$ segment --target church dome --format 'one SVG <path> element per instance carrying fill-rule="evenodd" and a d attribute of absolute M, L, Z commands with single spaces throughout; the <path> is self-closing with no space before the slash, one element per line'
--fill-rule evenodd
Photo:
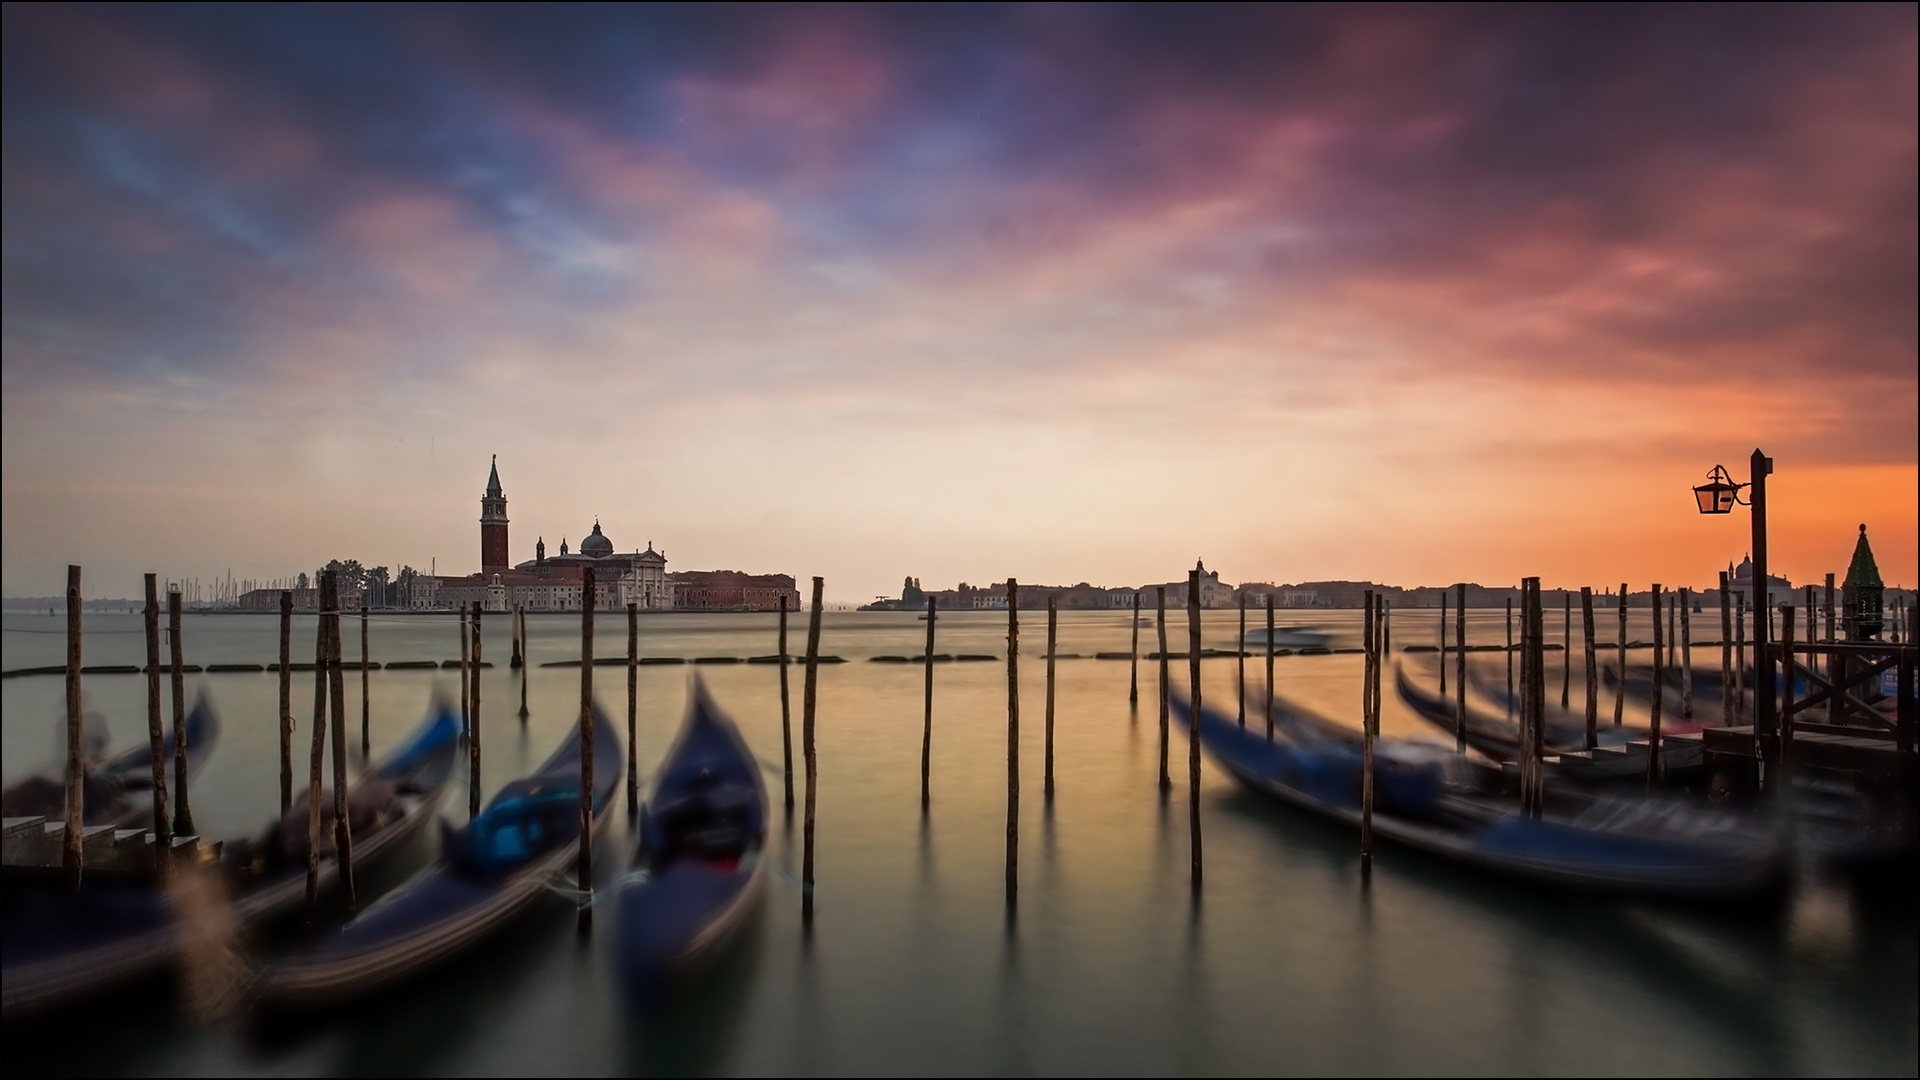
<path fill-rule="evenodd" d="M 599 523 L 595 521 L 591 534 L 582 541 L 579 552 L 583 555 L 599 558 L 613 554 L 613 544 L 602 532 Z"/>

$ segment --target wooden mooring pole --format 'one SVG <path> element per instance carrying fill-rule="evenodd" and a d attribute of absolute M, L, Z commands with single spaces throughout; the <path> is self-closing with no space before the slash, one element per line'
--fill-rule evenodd
<path fill-rule="evenodd" d="M 1244 592 L 1238 596 L 1238 635 L 1235 648 L 1238 675 L 1237 680 L 1238 701 L 1237 714 L 1239 726 L 1244 729 L 1246 725 L 1245 645 L 1246 625 L 1246 605 Z"/>
<path fill-rule="evenodd" d="M 360 668 L 362 757 L 370 756 L 370 699 L 369 676 L 370 653 L 369 634 L 369 606 L 363 601 L 360 611 Z"/>
<path fill-rule="evenodd" d="M 823 577 L 813 576 L 803 686 L 802 745 L 805 775 L 803 835 L 802 914 L 803 926 L 810 931 L 815 912 L 815 842 L 818 768 L 816 743 L 817 677 L 823 603 Z"/>
<path fill-rule="evenodd" d="M 1171 790 L 1169 767 L 1169 664 L 1167 649 L 1165 586 L 1156 586 L 1156 626 L 1158 650 L 1159 756 L 1158 786 L 1163 794 Z"/>
<path fill-rule="evenodd" d="M 1506 637 L 1505 646 L 1507 673 L 1507 714 L 1510 719 L 1514 716 L 1515 709 L 1514 622 L 1513 599 L 1509 596 L 1506 600 Z"/>
<path fill-rule="evenodd" d="M 62 866 L 68 888 L 76 891 L 81 887 L 83 869 L 84 787 L 84 738 L 81 678 L 83 627 L 80 565 L 68 565 L 66 594 L 66 669 L 65 673 L 66 745 L 64 821 Z"/>
<path fill-rule="evenodd" d="M 468 684 L 466 693 L 469 705 L 469 721 L 468 725 L 470 766 L 469 793 L 470 820 L 478 816 L 481 803 L 482 740 L 480 690 L 481 652 L 481 603 L 473 600 L 471 608 L 471 621 L 465 624 L 470 632 L 470 663 L 467 668 Z M 586 603 L 591 606 L 590 598 Z"/>
<path fill-rule="evenodd" d="M 627 652 L 627 761 L 626 765 L 627 811 L 630 822 L 637 817 L 639 779 L 637 765 L 637 703 L 638 637 L 638 602 L 629 601 L 627 605 L 627 627 L 628 631 Z"/>
<path fill-rule="evenodd" d="M 327 613 L 329 657 L 328 664 L 330 699 L 333 786 L 333 831 L 340 887 L 349 914 L 357 912 L 357 895 L 354 882 L 352 845 L 348 798 L 344 669 L 341 625 L 342 619 L 337 572 L 329 571 L 324 576 L 322 605 Z"/>
<path fill-rule="evenodd" d="M 1650 697 L 1650 719 L 1646 781 L 1649 792 L 1660 779 L 1662 706 L 1665 694 L 1665 660 L 1662 648 L 1663 642 L 1661 585 L 1655 582 L 1650 587 L 1651 618 L 1653 638 L 1652 662 L 1652 691 Z M 1623 666 L 1623 685 L 1625 679 Z"/>
<path fill-rule="evenodd" d="M 175 836 L 194 835 L 195 830 L 189 799 L 188 766 L 188 745 L 184 691 L 184 672 L 182 630 L 182 595 L 177 588 L 168 593 L 169 615 L 172 711 L 174 734 L 174 775 L 173 779 L 174 831 Z"/>
<path fill-rule="evenodd" d="M 517 605 L 512 615 L 512 623 L 510 668 L 516 670 L 521 669 L 524 663 L 522 631 L 523 605 Z"/>
<path fill-rule="evenodd" d="M 1733 643 L 1732 618 L 1727 573 L 1720 570 L 1718 592 L 1721 626 L 1721 679 L 1722 727 L 1733 726 L 1735 716 L 1734 707 L 1732 653 Z"/>
<path fill-rule="evenodd" d="M 1690 616 L 1694 601 L 1690 588 L 1682 587 L 1680 593 L 1679 636 L 1676 643 L 1680 653 L 1682 697 L 1682 718 L 1690 721 L 1693 716 L 1693 685 L 1691 675 L 1691 655 L 1692 643 L 1690 623 Z"/>
<path fill-rule="evenodd" d="M 1525 754 L 1530 786 L 1532 817 L 1539 818 L 1543 812 L 1545 794 L 1544 743 L 1546 695 L 1545 688 L 1544 624 L 1543 599 L 1539 577 L 1523 579 L 1523 588 L 1526 599 L 1525 628 L 1529 643 L 1523 660 L 1526 670 L 1525 710 L 1530 716 Z"/>
<path fill-rule="evenodd" d="M 328 721 L 328 692 L 327 671 L 329 654 L 324 602 L 317 605 L 314 672 L 315 676 L 308 786 L 306 894 L 306 927 L 310 933 L 317 927 L 322 778 Z"/>
<path fill-rule="evenodd" d="M 783 593 L 780 598 L 778 629 L 778 657 L 783 753 L 784 808 L 790 824 L 795 804 L 794 788 L 793 743 L 791 730 L 787 635 L 788 597 Z"/>
<path fill-rule="evenodd" d="M 1616 690 L 1614 704 L 1613 726 L 1617 728 L 1622 726 L 1624 717 L 1624 699 L 1627 674 L 1628 616 L 1627 600 L 1628 584 L 1623 582 L 1620 589 L 1617 608 L 1618 622 L 1618 657 Z"/>
<path fill-rule="evenodd" d="M 1455 717 L 1456 737 L 1456 752 L 1462 754 L 1466 751 L 1465 735 L 1467 682 L 1467 630 L 1466 611 L 1467 587 L 1465 583 L 1457 583 L 1456 588 L 1455 679 L 1456 709 Z"/>
<path fill-rule="evenodd" d="M 1200 814 L 1200 747 L 1199 734 L 1202 721 L 1202 687 L 1201 672 L 1202 640 L 1200 596 L 1200 570 L 1189 570 L 1187 611 L 1188 615 L 1188 649 L 1191 711 L 1189 726 L 1189 777 L 1190 871 L 1191 888 L 1197 897 L 1201 888 L 1203 863 L 1202 830 Z"/>
<path fill-rule="evenodd" d="M 1019 709 L 1018 686 L 1018 591 L 1017 580 L 1009 578 L 1006 585 L 1008 616 L 1007 645 L 1007 796 L 1005 858 L 1005 901 L 1010 910 L 1017 900 L 1019 818 Z"/>
<path fill-rule="evenodd" d="M 1053 799 L 1055 787 L 1054 766 L 1055 688 L 1055 669 L 1057 638 L 1057 596 L 1049 593 L 1047 613 L 1046 689 L 1045 706 L 1043 797 L 1049 802 Z"/>
<path fill-rule="evenodd" d="M 1586 735 L 1585 748 L 1591 751 L 1597 747 L 1598 689 L 1597 654 L 1595 643 L 1595 625 L 1592 590 L 1588 585 L 1581 588 L 1585 692 L 1585 707 L 1584 714 Z"/>
<path fill-rule="evenodd" d="M 1746 660 L 1746 594 L 1740 593 L 1735 595 L 1735 626 L 1734 643 L 1735 655 L 1733 700 L 1736 715 L 1746 712 L 1747 667 Z"/>
<path fill-rule="evenodd" d="M 1561 700 L 1560 705 L 1563 710 L 1569 708 L 1570 698 L 1571 641 L 1572 614 L 1571 592 L 1563 590 L 1563 637 L 1562 642 L 1563 664 L 1563 674 Z"/>
<path fill-rule="evenodd" d="M 1274 631 L 1274 598 L 1272 592 L 1267 592 L 1265 600 L 1266 632 L 1265 661 L 1265 721 L 1267 741 L 1272 743 L 1274 734 L 1274 668 L 1275 654 Z"/>
<path fill-rule="evenodd" d="M 594 706 L 593 702 L 594 616 L 597 598 L 594 567 L 589 566 L 582 569 L 581 600 L 581 683 L 578 722 L 581 736 L 579 826 L 576 866 L 576 887 L 582 898 L 577 913 L 577 931 L 584 934 L 591 929 L 593 892 L 592 849 L 594 813 Z"/>
<path fill-rule="evenodd" d="M 144 574 L 145 601 L 144 624 L 146 639 L 148 716 L 153 818 L 153 830 L 155 837 L 156 873 L 163 883 L 170 873 L 171 825 L 169 814 L 164 745 L 165 734 L 161 688 L 159 606 L 156 574 Z M 282 737 L 282 814 L 286 811 L 287 795 L 290 779 L 287 774 L 285 735 Z"/>
<path fill-rule="evenodd" d="M 927 598 L 926 627 L 926 638 L 923 657 L 924 679 L 923 733 L 921 763 L 921 803 L 924 815 L 930 807 L 930 763 L 934 677 L 934 656 L 937 615 L 937 597 L 929 593 Z"/>
<path fill-rule="evenodd" d="M 459 647 L 460 711 L 463 731 L 471 741 L 472 733 L 470 686 L 470 659 L 471 641 L 469 625 L 469 610 L 463 602 L 459 607 Z"/>
<path fill-rule="evenodd" d="M 1440 592 L 1440 611 L 1438 631 L 1437 635 L 1439 660 L 1439 692 L 1443 697 L 1447 692 L 1447 665 L 1446 661 L 1447 647 L 1447 591 L 1443 588 Z"/>
<path fill-rule="evenodd" d="M 1132 595 L 1132 602 L 1129 612 L 1131 637 L 1129 699 L 1130 705 L 1137 705 L 1138 695 L 1138 664 L 1139 656 L 1138 647 L 1140 612 L 1142 593 L 1136 590 Z"/>
<path fill-rule="evenodd" d="M 1372 814 L 1374 803 L 1374 751 L 1375 672 L 1379 661 L 1376 600 L 1374 590 L 1366 590 L 1363 599 L 1362 741 L 1363 745 L 1361 780 L 1360 862 L 1363 882 L 1370 881 L 1372 853 Z"/>
<path fill-rule="evenodd" d="M 515 617 L 517 637 L 522 654 L 522 665 L 519 683 L 520 698 L 518 716 L 524 725 L 529 716 L 528 699 L 528 687 L 532 665 L 527 659 L 527 638 L 525 609 L 523 604 L 517 612 Z"/>
<path fill-rule="evenodd" d="M 291 629 L 293 609 L 293 593 L 289 590 L 282 590 L 280 597 L 279 651 L 279 730 L 280 768 L 280 812 L 283 817 L 291 811 L 293 790 L 292 757 L 293 718 L 292 710 Z"/>

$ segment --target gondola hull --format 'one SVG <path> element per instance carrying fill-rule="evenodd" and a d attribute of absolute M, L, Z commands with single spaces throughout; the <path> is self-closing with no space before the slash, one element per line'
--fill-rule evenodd
<path fill-rule="evenodd" d="M 625 988 L 636 1002 L 651 1001 L 666 976 L 714 948 L 744 921 L 762 887 L 769 804 L 758 764 L 732 721 L 719 710 L 696 679 L 688 716 L 656 779 L 654 792 L 643 812 L 634 874 L 617 898 L 617 962 Z"/>
<path fill-rule="evenodd" d="M 503 929 L 546 891 L 550 882 L 575 863 L 578 853 L 580 733 L 575 729 L 537 773 L 505 786 L 476 822 L 461 830 L 444 828 L 441 860 L 370 907 L 317 948 L 283 960 L 265 972 L 258 985 L 261 1002 L 276 1008 L 315 1008 L 366 995 L 409 980 L 465 951 Z M 592 828 L 596 833 L 605 820 L 622 772 L 620 735 L 598 708 L 594 709 L 594 778 Z M 483 829 L 508 810 L 522 810 L 531 798 L 545 815 L 536 824 L 520 817 L 510 821 L 514 831 Z M 501 844 L 527 842 L 536 830 L 542 838 L 526 857 L 501 858 Z"/>
<path fill-rule="evenodd" d="M 1371 825 L 1377 836 L 1463 864 L 1516 878 L 1573 889 L 1693 899 L 1728 899 L 1765 894 L 1781 884 L 1783 866 L 1781 846 L 1766 833 L 1750 832 L 1714 840 L 1584 827 L 1580 820 L 1531 819 L 1513 808 L 1473 794 L 1459 777 L 1457 757 L 1429 748 L 1389 743 L 1376 745 L 1377 799 Z M 1307 813 L 1358 829 L 1361 757 L 1352 744 L 1323 738 L 1297 718 L 1277 726 L 1287 736 L 1272 742 L 1225 717 L 1203 709 L 1199 739 L 1210 756 L 1245 786 Z M 1174 700 L 1174 713 L 1183 725 L 1191 720 L 1186 701 Z"/>

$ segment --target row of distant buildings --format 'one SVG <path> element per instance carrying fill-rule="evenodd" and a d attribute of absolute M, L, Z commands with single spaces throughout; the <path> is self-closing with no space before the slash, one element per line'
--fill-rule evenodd
<path fill-rule="evenodd" d="M 630 604 L 644 611 L 777 611 L 783 600 L 790 609 L 799 610 L 799 598 L 794 577 L 784 574 L 752 574 L 730 570 L 669 572 L 666 554 L 649 543 L 644 550 L 618 552 L 597 521 L 575 551 L 563 539 L 557 552 L 550 555 L 543 537 L 536 540 L 533 559 L 511 563 L 507 503 L 494 460 L 481 502 L 480 528 L 481 568 L 471 575 L 415 574 L 399 582 L 389 605 L 414 610 L 459 609 L 479 603 L 484 611 L 564 612 L 581 610 L 586 601 L 588 570 L 593 578 L 591 602 L 595 610 L 625 610 Z M 278 610 L 283 590 L 293 592 L 296 610 L 317 609 L 317 589 L 255 589 L 239 597 L 241 609 Z M 366 594 L 360 589 L 342 589 L 340 605 L 348 610 L 359 606 Z"/>
<path fill-rule="evenodd" d="M 1396 608 L 1436 608 L 1457 603 L 1460 585 L 1405 587 L 1362 581 L 1319 581 L 1288 585 L 1264 582 L 1226 583 L 1196 560 L 1199 607 L 1264 609 L 1271 596 L 1274 608 L 1361 608 L 1368 591 L 1380 596 Z M 1189 580 L 1135 586 L 1103 587 L 1084 582 L 1069 586 L 1019 583 L 1019 607 L 1043 610 L 1051 599 L 1060 610 L 1154 608 L 1162 589 L 1170 610 L 1188 606 Z M 924 590 L 916 578 L 907 578 L 900 598 L 881 598 L 862 610 L 924 610 L 930 597 L 941 610 L 1003 610 L 1009 605 L 1006 582 L 975 586 L 963 583 L 949 590 Z M 1835 578 L 1836 604 L 1848 578 L 1856 578 L 1878 598 L 1882 584 L 1863 528 L 1847 573 Z M 1815 589 L 1817 602 L 1825 604 L 1825 582 L 1797 587 L 1784 577 L 1769 574 L 1765 591 L 1767 607 L 1804 603 L 1807 587 Z M 1756 592 L 1751 558 L 1726 569 L 1730 599 L 1752 609 Z M 1520 598 L 1520 588 L 1465 585 L 1468 607 L 1497 607 Z M 1885 589 L 1883 602 L 1891 609 L 1904 610 L 1914 604 L 1913 590 Z M 1628 606 L 1643 607 L 1650 603 L 1650 591 L 1627 591 Z M 1594 592 L 1609 607 L 1619 603 L 1614 589 L 1605 585 Z M 1555 607 L 1569 590 L 1543 590 L 1543 601 Z M 1702 603 L 1717 604 L 1716 598 L 1701 594 Z M 1570 591 L 1577 607 L 1578 590 Z"/>

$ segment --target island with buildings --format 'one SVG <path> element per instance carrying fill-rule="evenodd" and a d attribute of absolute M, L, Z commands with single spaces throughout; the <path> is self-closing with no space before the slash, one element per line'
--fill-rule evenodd
<path fill-rule="evenodd" d="M 424 611 L 462 609 L 478 602 L 485 611 L 565 612 L 582 610 L 587 570 L 592 569 L 594 610 L 622 610 L 632 605 L 643 611 L 776 611 L 784 600 L 789 610 L 800 608 L 795 578 L 787 574 L 755 574 L 732 570 L 669 571 L 666 553 L 649 542 L 644 549 L 620 552 L 596 520 L 575 551 L 562 539 L 557 552 L 550 554 L 543 537 L 537 537 L 531 560 L 512 562 L 507 502 L 494 459 L 480 503 L 480 567 L 466 576 L 422 573 L 407 566 L 393 576 L 383 567 L 367 570 L 356 563 L 333 563 L 323 569 L 343 570 L 341 606 Z M 305 573 L 287 586 L 235 590 L 227 607 L 256 611 L 279 610 L 282 592 L 292 592 L 296 611 L 316 610 L 319 592 Z"/>

